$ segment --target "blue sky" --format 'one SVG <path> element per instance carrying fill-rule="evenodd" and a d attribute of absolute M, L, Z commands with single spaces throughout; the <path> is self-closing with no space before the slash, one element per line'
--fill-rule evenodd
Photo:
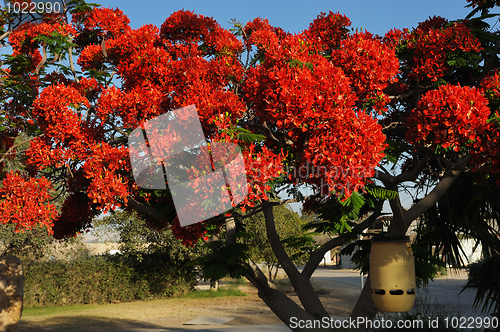
<path fill-rule="evenodd" d="M 293 33 L 299 32 L 307 28 L 309 24 L 321 12 L 339 12 L 347 16 L 352 22 L 352 27 L 365 29 L 372 33 L 383 34 L 393 28 L 415 27 L 418 23 L 425 20 L 430 16 L 438 15 L 451 20 L 463 18 L 469 13 L 470 9 L 463 8 L 468 4 L 466 0 L 403 1 L 399 0 L 317 1 L 294 1 L 272 0 L 237 1 L 177 0 L 147 0 L 143 1 L 121 0 L 95 0 L 104 7 L 119 8 L 130 18 L 132 28 L 137 28 L 145 24 L 153 24 L 160 26 L 169 15 L 175 11 L 182 9 L 191 10 L 198 14 L 213 17 L 221 25 L 226 28 L 232 27 L 228 22 L 234 17 L 243 24 L 257 17 L 267 18 L 271 24 Z"/>

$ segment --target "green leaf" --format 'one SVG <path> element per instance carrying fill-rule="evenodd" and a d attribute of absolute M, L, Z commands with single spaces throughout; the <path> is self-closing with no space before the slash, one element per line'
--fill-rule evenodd
<path fill-rule="evenodd" d="M 365 188 L 367 192 L 376 198 L 381 199 L 387 200 L 396 199 L 399 195 L 397 191 L 390 190 L 373 184 L 367 184 Z"/>
<path fill-rule="evenodd" d="M 384 158 L 390 163 L 395 164 L 398 162 L 400 155 L 410 147 L 408 144 L 401 142 L 389 139 L 386 139 L 386 144 L 387 142 L 388 146 L 384 152 L 385 154 Z"/>
<path fill-rule="evenodd" d="M 257 134 L 250 133 L 244 132 L 239 132 L 237 135 L 237 139 L 241 141 L 246 143 L 250 143 L 261 140 L 265 139 L 265 136 Z"/>
<path fill-rule="evenodd" d="M 364 205 L 365 201 L 365 199 L 356 191 L 355 191 L 344 201 L 340 203 L 344 206 L 348 206 L 353 207 L 354 210 L 359 210 Z"/>

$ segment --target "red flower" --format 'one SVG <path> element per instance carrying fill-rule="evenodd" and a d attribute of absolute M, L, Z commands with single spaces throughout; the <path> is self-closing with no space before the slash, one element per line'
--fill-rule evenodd
<path fill-rule="evenodd" d="M 51 198 L 50 194 L 51 188 L 50 181 L 43 177 L 38 179 L 33 178 L 29 179 L 17 173 L 11 172 L 6 174 L 0 187 L 0 219 L 3 224 L 10 223 L 15 224 L 17 232 L 35 227 L 44 226 L 51 232 L 53 221 L 57 214 L 55 206 L 50 202 Z"/>
<path fill-rule="evenodd" d="M 474 88 L 451 85 L 443 85 L 437 89 L 428 91 L 419 102 L 416 109 L 413 111 L 407 121 L 409 129 L 406 136 L 409 141 L 422 145 L 428 145 L 432 146 L 441 145 L 443 148 L 452 147 L 457 150 L 464 145 L 469 145 L 471 141 L 476 141 L 484 130 L 486 126 L 486 122 L 490 114 L 490 110 L 488 106 L 488 100 L 482 95 L 480 90 Z"/>

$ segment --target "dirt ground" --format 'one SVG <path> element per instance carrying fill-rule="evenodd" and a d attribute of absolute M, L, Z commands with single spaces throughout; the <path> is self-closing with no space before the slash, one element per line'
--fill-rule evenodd
<path fill-rule="evenodd" d="M 238 286 L 248 296 L 194 299 L 178 298 L 105 305 L 67 311 L 56 314 L 44 314 L 43 307 L 36 315 L 32 314 L 22 317 L 19 326 L 19 332 L 50 331 L 99 331 L 134 328 L 172 328 L 199 329 L 200 326 L 182 324 L 199 316 L 224 317 L 236 317 L 223 326 L 235 326 L 269 324 L 281 323 L 280 321 L 257 295 L 256 289 L 250 283 Z M 333 316 L 347 316 L 352 309 L 359 294 L 359 290 L 347 287 L 343 284 L 330 283 L 327 288 L 322 288 L 320 284 L 315 287 L 329 313 Z M 298 298 L 289 288 L 285 293 L 298 303 Z"/>

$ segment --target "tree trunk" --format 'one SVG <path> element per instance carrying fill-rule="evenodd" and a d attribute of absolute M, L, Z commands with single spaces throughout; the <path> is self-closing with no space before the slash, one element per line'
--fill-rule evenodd
<path fill-rule="evenodd" d="M 293 325 L 294 320 L 301 321 L 311 321 L 318 318 L 316 318 L 309 314 L 301 307 L 272 284 L 265 276 L 256 264 L 251 261 L 248 261 L 246 278 L 257 288 L 259 296 L 273 312 L 279 318 L 288 326 Z M 312 330 L 310 329 L 296 327 L 291 330 L 298 332 L 307 332 Z M 317 329 L 313 331 L 329 331 L 329 329 Z"/>
<path fill-rule="evenodd" d="M 265 219 L 267 236 L 273 250 L 279 262 L 279 265 L 283 268 L 290 280 L 305 311 L 317 319 L 321 319 L 329 316 L 323 305 L 311 284 L 309 276 L 304 275 L 300 273 L 286 252 L 276 231 L 272 205 L 263 210 Z"/>
<path fill-rule="evenodd" d="M 9 255 L 0 257 L 0 331 L 5 332 L 17 332 L 17 325 L 22 315 L 23 301 L 23 282 L 22 267 L 20 259 L 15 256 Z"/>
<path fill-rule="evenodd" d="M 210 280 L 210 290 L 213 291 L 218 291 L 218 288 L 219 284 L 218 280 Z"/>

